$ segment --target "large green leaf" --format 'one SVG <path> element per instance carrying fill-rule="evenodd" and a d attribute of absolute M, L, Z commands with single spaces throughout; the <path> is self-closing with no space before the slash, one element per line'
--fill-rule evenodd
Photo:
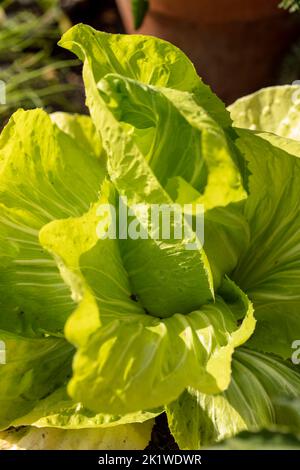
<path fill-rule="evenodd" d="M 108 171 L 115 186 L 122 196 L 126 196 L 129 206 L 133 204 L 171 204 L 173 201 L 163 188 L 168 189 L 169 182 L 179 177 L 193 188 L 202 192 L 195 203 L 204 205 L 205 210 L 218 206 L 225 206 L 231 202 L 243 200 L 246 194 L 243 188 L 241 175 L 223 131 L 202 108 L 196 105 L 189 94 L 180 92 L 147 87 L 135 81 L 114 75 L 108 75 L 97 85 L 102 99 L 102 103 L 92 107 L 98 129 L 102 130 L 103 142 L 108 155 Z M 126 242 L 126 266 L 138 295 L 143 299 L 145 306 L 153 313 L 155 307 L 160 315 L 174 313 L 176 308 L 181 311 L 185 304 L 187 312 L 209 299 L 207 285 L 206 275 L 210 272 L 203 252 L 199 255 L 195 252 L 187 252 L 183 243 L 172 240 L 165 242 L 161 240 L 161 250 L 151 242 L 134 243 Z M 182 268 L 189 268 L 189 276 L 184 272 L 184 289 L 171 294 L 168 300 L 168 306 L 163 308 L 157 303 L 156 298 L 163 299 L 160 289 L 165 290 L 167 282 L 162 280 L 172 276 L 171 285 L 176 286 L 182 277 Z M 152 260 L 146 279 L 141 276 L 138 268 L 140 261 L 143 266 Z M 215 272 L 215 288 L 217 290 L 222 274 Z M 201 275 L 199 263 L 205 266 L 206 276 Z M 195 298 L 194 280 L 199 279 L 197 293 Z M 158 277 L 155 265 L 159 264 L 162 275 Z M 233 246 L 235 236 L 232 232 L 231 246 Z M 176 259 L 172 255 L 176 247 L 177 254 Z M 230 261 L 229 265 L 232 270 L 235 265 Z M 168 261 L 163 267 L 163 257 Z M 159 290 L 156 296 L 153 289 Z M 156 306 L 152 305 L 155 297 Z M 134 253 L 128 255 L 128 250 Z"/>
<path fill-rule="evenodd" d="M 240 258 L 249 245 L 249 226 L 242 210 L 243 204 L 231 204 L 224 208 L 215 208 L 209 211 L 205 214 L 204 247 L 205 252 L 209 260 L 210 266 L 217 286 L 225 274 L 229 276 L 237 265 Z"/>
<path fill-rule="evenodd" d="M 5 346 L 6 359 L 6 363 L 0 365 L 0 429 L 4 429 L 10 426 L 14 420 L 30 412 L 40 400 L 50 394 L 58 387 L 65 383 L 71 372 L 71 361 L 73 354 L 73 347 L 63 339 L 47 337 L 43 338 L 26 338 L 6 331 L 0 330 L 0 337 Z"/>
<path fill-rule="evenodd" d="M 98 33 L 89 27 L 80 25 L 66 33 L 61 45 L 74 51 L 84 61 L 84 78 L 91 117 L 56 113 L 49 118 L 43 110 L 15 113 L 0 138 L 0 340 L 6 344 L 8 363 L 0 366 L 0 426 L 21 425 L 73 428 L 103 427 L 147 420 L 167 406 L 171 429 L 182 448 L 195 449 L 231 436 L 242 430 L 258 430 L 275 426 L 298 430 L 300 412 L 296 402 L 300 389 L 300 372 L 269 352 L 285 358 L 290 358 L 292 342 L 300 337 L 299 307 L 300 255 L 298 192 L 300 180 L 300 144 L 295 139 L 299 138 L 296 87 L 261 91 L 230 108 L 236 125 L 250 129 L 230 128 L 231 121 L 223 105 L 201 81 L 188 59 L 172 45 L 156 38 Z M 136 205 L 142 204 L 149 216 L 152 204 L 169 206 L 176 202 L 176 215 L 182 216 L 184 204 L 191 203 L 188 238 L 178 240 L 174 235 L 154 237 Z M 99 235 L 112 228 L 113 215 L 120 217 L 119 197 L 131 212 L 130 221 L 146 236 L 139 240 L 118 238 L 123 227 L 118 227 L 115 239 Z M 205 241 L 192 228 L 196 220 L 195 204 L 205 204 Z M 251 299 L 255 305 L 258 327 L 250 340 L 255 324 Z M 110 213 L 105 216 L 99 212 L 103 204 L 110 205 Z M 175 215 L 170 221 L 171 234 L 176 222 Z M 291 102 L 280 107 L 281 97 Z M 247 341 L 247 348 L 234 351 Z M 194 250 L 186 249 L 194 241 Z"/>
<path fill-rule="evenodd" d="M 202 193 L 198 202 L 204 204 L 206 209 L 242 200 L 245 196 L 242 182 L 244 176 L 239 158 L 229 137 L 209 115 L 210 106 L 201 101 L 202 107 L 198 106 L 192 94 L 199 92 L 199 80 L 193 70 L 191 82 L 178 85 L 175 72 L 164 74 L 149 76 L 146 72 L 150 55 L 129 67 L 128 60 L 124 65 L 121 59 L 116 60 L 128 39 L 95 32 L 91 28 L 80 25 L 68 32 L 62 40 L 62 45 L 74 51 L 84 62 L 84 78 L 87 95 L 87 101 L 93 120 L 103 139 L 103 143 L 108 156 L 108 169 L 111 179 L 121 195 L 126 197 L 130 206 L 136 203 L 149 204 L 168 204 L 172 202 L 164 189 L 169 180 L 180 176 Z M 144 241 L 125 244 L 125 265 L 135 292 L 142 300 L 148 311 L 165 317 L 185 308 L 186 313 L 207 301 L 212 290 L 211 274 L 204 253 L 187 253 L 183 245 L 172 240 L 160 241 L 160 247 Z M 135 51 L 147 50 L 145 44 L 152 44 L 153 38 L 135 37 L 126 56 L 136 60 Z M 234 269 L 236 258 L 234 253 L 234 260 L 214 265 L 215 285 L 216 290 L 225 271 Z M 140 276 L 145 263 L 149 264 L 147 277 Z M 233 236 L 229 243 L 231 251 L 235 252 Z M 174 70 L 181 67 L 179 58 L 174 65 Z M 168 287 L 171 292 L 167 299 L 163 296 Z M 189 274 L 182 278 L 183 271 L 187 267 Z M 136 80 L 152 85 L 146 87 Z M 183 288 L 178 291 L 179 280 Z M 164 56 L 164 71 L 166 66 L 166 57 Z M 111 70 L 119 74 L 110 75 Z M 190 74 L 184 74 L 187 81 Z M 196 279 L 199 287 L 195 290 Z M 170 46 L 162 43 L 162 48 Z M 159 265 L 159 272 L 154 268 Z M 177 257 L 172 256 L 176 250 Z"/>
<path fill-rule="evenodd" d="M 258 324 L 250 345 L 263 351 L 275 352 L 285 358 L 291 357 L 293 341 L 300 337 L 299 295 L 300 269 L 300 237 L 299 232 L 300 216 L 298 200 L 300 177 L 300 144 L 295 139 L 300 140 L 299 102 L 300 92 L 299 85 L 268 88 L 239 100 L 229 108 L 236 126 L 252 129 L 255 133 L 244 130 L 237 130 L 239 137 L 237 144 L 249 163 L 249 168 L 252 174 L 250 178 L 250 195 L 245 205 L 245 215 L 250 225 L 250 246 L 242 257 L 234 274 L 234 278 L 242 288 L 246 290 L 254 303 Z"/>
<path fill-rule="evenodd" d="M 150 212 L 152 206 L 170 206 L 173 202 L 162 186 L 168 179 L 182 171 L 187 179 L 197 180 L 202 177 L 201 159 L 198 167 L 196 163 L 187 170 L 187 161 L 198 156 L 196 143 L 200 134 L 186 122 L 180 114 L 160 92 L 127 79 L 123 81 L 121 77 L 109 76 L 100 83 L 102 106 L 97 127 L 102 130 L 103 141 L 108 157 L 108 170 L 110 177 L 121 196 L 125 197 L 129 207 L 140 203 Z M 131 241 L 130 238 L 122 241 L 125 265 L 135 292 L 142 300 L 147 310 L 160 316 L 166 316 L 181 311 L 189 312 L 213 298 L 213 284 L 209 266 L 205 254 L 201 248 L 201 241 L 196 239 L 175 239 L 173 227 L 170 236 L 165 240 L 160 232 L 157 241 L 152 238 Z M 149 135 L 140 136 L 139 131 L 144 125 L 136 116 L 134 104 L 135 100 L 145 103 L 145 107 L 148 112 L 145 116 L 153 124 L 145 124 L 151 131 Z M 177 139 L 172 144 L 174 128 L 183 132 L 187 139 L 188 147 L 184 147 Z M 186 245 L 194 240 L 200 244 L 199 249 L 189 250 Z M 119 102 L 123 96 L 125 104 L 123 116 L 120 110 Z M 162 133 L 162 124 L 165 120 L 165 126 Z M 147 273 L 144 268 L 147 263 L 148 267 Z M 197 237 L 192 232 L 191 237 Z M 176 288 L 181 283 L 181 289 Z M 136 121 L 136 128 L 132 125 Z"/>
<path fill-rule="evenodd" d="M 235 145 L 237 134 L 233 128 L 222 130 L 217 119 L 212 119 L 206 109 L 196 103 L 192 94 L 167 88 L 164 88 L 160 90 L 190 125 L 194 129 L 200 131 L 201 155 L 205 170 L 205 181 L 202 177 L 202 186 L 197 186 L 194 181 L 188 180 L 197 189 L 203 193 L 201 198 L 206 210 L 218 206 L 225 206 L 230 203 L 235 201 L 239 201 L 245 198 L 247 194 L 249 173 L 246 161 Z M 199 163 L 194 157 L 189 164 L 193 168 L 197 169 Z M 182 176 L 181 172 L 176 174 Z"/>
<path fill-rule="evenodd" d="M 88 153 L 97 158 L 104 158 L 101 138 L 95 127 L 91 118 L 87 115 L 71 114 L 63 112 L 55 112 L 50 115 L 51 121 L 55 123 L 63 132 L 71 136 L 77 145 L 81 147 L 84 153 Z"/>
<path fill-rule="evenodd" d="M 70 216 L 79 215 L 89 207 L 90 202 L 95 200 L 104 173 L 100 160 L 91 157 L 89 152 L 83 152 L 81 147 L 69 136 L 52 123 L 49 116 L 42 110 L 23 111 L 19 110 L 12 117 L 1 135 L 0 146 L 0 192 L 1 202 L 10 208 L 12 207 L 26 209 L 46 223 L 50 220 Z"/>
<path fill-rule="evenodd" d="M 75 306 L 52 258 L 43 250 L 38 241 L 38 231 L 46 223 L 53 220 L 83 213 L 89 206 L 92 201 L 97 199 L 100 185 L 104 175 L 102 164 L 89 150 L 85 151 L 69 136 L 52 123 L 48 115 L 43 110 L 27 111 L 21 110 L 14 114 L 1 135 L 0 142 L 0 308 L 0 327 L 17 333 L 29 335 L 46 331 L 57 334 L 61 332 L 66 319 Z"/>
<path fill-rule="evenodd" d="M 149 8 L 149 1 L 147 0 L 131 0 L 131 4 L 132 12 L 134 20 L 134 25 L 135 29 L 138 29 L 142 24 L 145 16 Z"/>
<path fill-rule="evenodd" d="M 75 400 L 83 400 L 90 409 L 115 413 L 133 412 L 138 409 L 150 409 L 171 401 L 177 397 L 187 385 L 210 393 L 226 388 L 230 379 L 230 360 L 234 347 L 244 342 L 248 335 L 252 324 L 249 317 L 240 331 L 233 313 L 223 300 L 218 298 L 215 304 L 204 306 L 200 309 L 187 315 L 177 314 L 163 321 L 154 320 L 144 315 L 131 322 L 122 321 L 122 314 L 119 315 L 119 319 L 101 328 L 89 337 L 89 342 L 76 353 L 74 365 L 74 375 L 68 390 Z M 145 390 L 151 390 L 151 394 L 145 397 Z"/>
<path fill-rule="evenodd" d="M 149 412 L 144 411 L 131 414 L 119 415 L 96 414 L 83 406 L 82 403 L 77 403 L 71 400 L 67 393 L 65 385 L 54 391 L 52 394 L 38 401 L 32 410 L 28 413 L 12 421 L 11 425 L 15 427 L 24 426 L 33 426 L 42 428 L 49 427 L 68 429 L 82 429 L 112 427 L 132 423 L 142 423 L 153 418 L 163 411 L 160 409 Z"/>
<path fill-rule="evenodd" d="M 70 295 L 70 291 L 61 278 L 55 262 L 41 246 L 38 241 L 38 234 L 43 222 L 26 210 L 11 208 L 7 208 L 0 203 L 0 222 L 1 226 L 0 243 L 0 327 L 8 331 L 29 336 L 41 335 L 46 332 L 61 336 L 65 322 L 69 315 L 74 310 L 74 303 Z"/>
<path fill-rule="evenodd" d="M 187 64 L 188 60 L 172 46 L 154 38 L 140 37 L 130 37 L 130 48 L 127 47 L 128 37 L 110 35 L 98 33 L 83 24 L 71 29 L 63 38 L 60 44 L 76 53 L 84 63 L 83 73 L 90 112 L 95 125 L 102 136 L 105 149 L 108 155 L 108 166 L 109 174 L 120 194 L 127 197 L 130 206 L 136 203 L 168 204 L 172 202 L 164 190 L 169 178 L 180 176 L 202 193 L 198 203 L 204 204 L 206 209 L 239 201 L 245 197 L 243 186 L 245 169 L 230 139 L 212 118 L 224 125 L 223 113 L 197 76 L 192 66 L 186 68 L 184 75 L 179 73 L 183 62 Z M 182 252 L 183 246 L 168 239 L 166 243 L 160 243 L 162 249 L 144 241 L 135 243 L 133 249 L 130 242 L 125 243 L 125 263 L 134 289 L 148 310 L 159 315 L 166 316 L 184 308 L 186 312 L 209 300 L 212 283 L 209 267 L 203 251 L 199 254 Z M 220 270 L 214 269 L 216 290 L 221 280 L 222 272 L 229 265 L 233 269 L 232 263 L 223 263 Z M 158 305 L 156 298 L 162 303 L 167 286 L 175 285 L 176 292 L 172 289 L 166 305 Z M 142 277 L 139 264 L 143 265 L 150 263 L 147 278 Z M 155 57 L 155 71 L 149 75 L 149 65 Z M 183 268 L 187 265 L 189 272 L 182 281 Z M 179 280 L 184 289 L 176 290 Z M 195 291 L 195 279 L 200 287 Z M 167 49 L 170 54 L 159 55 Z M 160 264 L 159 273 L 154 267 Z M 140 82 L 152 85 L 145 87 Z M 176 249 L 177 257 L 172 256 Z M 126 53 L 121 57 L 124 51 L 126 44 Z M 163 63 L 162 69 L 157 73 Z"/>
<path fill-rule="evenodd" d="M 255 431 L 266 428 L 272 428 L 279 426 L 286 429 L 288 427 L 294 431 L 299 422 L 299 411 L 290 413 L 288 422 L 282 410 L 282 399 L 290 400 L 300 395 L 300 374 L 299 369 L 294 369 L 288 364 L 272 356 L 241 348 L 235 352 L 232 364 L 232 378 L 228 390 L 218 395 L 205 395 L 190 389 L 184 392 L 182 396 L 167 408 L 170 428 L 181 449 L 197 449 L 208 446 L 215 442 L 231 437 L 240 432 L 246 430 Z"/>
<path fill-rule="evenodd" d="M 124 269 L 117 239 L 97 239 L 96 231 L 99 218 L 96 204 L 89 212 L 80 218 L 53 222 L 43 228 L 40 234 L 41 242 L 58 260 L 62 275 L 79 301 L 79 308 L 69 319 L 66 326 L 66 336 L 78 349 L 73 365 L 74 374 L 68 389 L 72 398 L 97 412 L 116 414 L 130 413 L 143 409 L 151 409 L 172 401 L 189 385 L 208 393 L 224 390 L 229 385 L 231 358 L 234 348 L 245 342 L 253 332 L 254 322 L 251 304 L 238 288 L 228 280 L 223 282 L 215 302 L 201 306 L 196 310 L 184 315 L 180 311 L 165 320 L 148 314 L 142 302 L 133 298 L 128 276 Z M 106 193 L 104 187 L 101 192 L 103 201 Z M 148 265 L 143 268 L 148 273 Z M 148 395 L 144 390 L 152 390 Z M 169 295 L 167 288 L 165 294 Z"/>
<path fill-rule="evenodd" d="M 153 204 L 170 205 L 174 202 L 162 188 L 170 178 L 179 175 L 198 186 L 206 173 L 205 166 L 205 158 L 201 159 L 202 152 L 205 156 L 208 152 L 205 142 L 211 136 L 211 152 L 220 153 L 220 142 L 213 141 L 214 136 L 218 135 L 210 119 L 204 112 L 198 121 L 198 128 L 189 124 L 172 104 L 160 91 L 144 87 L 135 82 L 128 80 L 122 81 L 121 77 L 110 76 L 103 80 L 99 86 L 107 109 L 102 111 L 102 122 L 98 124 L 103 128 L 104 121 L 112 123 L 103 130 L 104 141 L 107 145 L 109 173 L 120 194 L 126 196 L 129 206 L 139 203 L 149 206 Z M 157 241 L 147 240 L 123 241 L 124 262 L 136 294 L 141 298 L 146 308 L 151 312 L 163 316 L 180 311 L 188 312 L 211 299 L 212 282 L 209 267 L 203 250 L 188 250 L 182 240 L 168 239 L 161 239 Z M 146 137 L 139 134 L 141 124 L 134 111 L 136 100 L 144 103 L 148 114 L 144 113 L 150 121 L 150 134 Z M 120 110 L 120 100 L 127 102 L 122 115 L 112 108 L 113 103 L 117 103 Z M 200 145 L 201 139 L 199 128 L 203 131 L 203 150 Z M 128 131 L 128 124 L 132 126 L 132 133 Z M 143 270 L 146 262 L 148 266 L 148 271 Z M 181 283 L 181 289 L 176 288 Z M 199 204 L 205 202 L 200 199 Z"/>

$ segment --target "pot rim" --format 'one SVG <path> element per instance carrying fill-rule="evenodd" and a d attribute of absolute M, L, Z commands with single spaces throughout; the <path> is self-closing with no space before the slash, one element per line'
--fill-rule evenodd
<path fill-rule="evenodd" d="M 291 14 L 279 8 L 280 0 L 150 0 L 150 13 L 161 15 L 194 23 L 218 24 L 236 22 L 248 22 L 261 20 L 276 16 L 281 16 L 285 17 Z M 116 0 L 121 10 L 130 9 L 130 2 L 127 0 Z"/>

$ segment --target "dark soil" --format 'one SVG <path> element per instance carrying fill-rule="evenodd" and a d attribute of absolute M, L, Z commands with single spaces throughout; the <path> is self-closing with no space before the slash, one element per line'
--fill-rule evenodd
<path fill-rule="evenodd" d="M 163 451 L 167 452 L 170 451 L 175 451 L 179 450 L 179 448 L 170 432 L 168 425 L 167 418 L 165 413 L 156 418 L 154 427 L 152 431 L 151 440 L 145 450 L 152 452 L 156 452 Z"/>

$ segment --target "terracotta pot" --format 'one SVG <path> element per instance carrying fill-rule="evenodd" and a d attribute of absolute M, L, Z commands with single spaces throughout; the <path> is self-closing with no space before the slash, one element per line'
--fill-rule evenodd
<path fill-rule="evenodd" d="M 225 102 L 230 103 L 241 96 L 273 83 L 276 78 L 277 68 L 284 54 L 292 42 L 299 34 L 299 20 L 298 15 L 291 15 L 278 8 L 279 0 L 150 0 L 150 10 L 143 24 L 137 33 L 153 35 L 167 40 L 175 44 L 185 52 L 195 64 L 199 74 Z M 127 31 L 132 34 L 134 30 L 129 0 L 117 0 L 118 5 Z"/>

